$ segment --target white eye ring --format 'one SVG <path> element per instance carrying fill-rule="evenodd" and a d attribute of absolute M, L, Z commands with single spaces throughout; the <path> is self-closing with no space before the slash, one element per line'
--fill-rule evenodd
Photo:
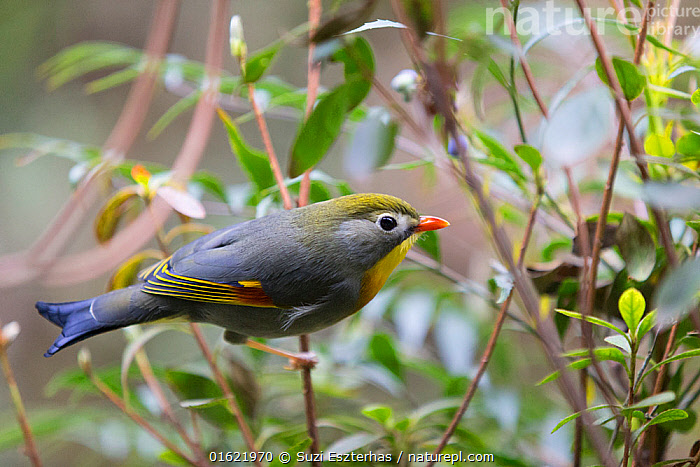
<path fill-rule="evenodd" d="M 384 231 L 389 232 L 395 229 L 398 225 L 398 221 L 392 215 L 388 214 L 383 214 L 378 218 L 377 223 Z"/>

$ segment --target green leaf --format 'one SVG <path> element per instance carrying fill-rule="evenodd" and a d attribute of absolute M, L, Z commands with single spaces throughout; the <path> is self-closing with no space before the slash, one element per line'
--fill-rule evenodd
<path fill-rule="evenodd" d="M 625 413 L 629 413 L 636 409 L 644 408 L 657 405 L 661 405 L 675 400 L 677 395 L 672 391 L 666 391 L 648 397 L 632 405 L 625 407 L 622 412 Z"/>
<path fill-rule="evenodd" d="M 350 452 L 356 451 L 376 441 L 382 437 L 382 435 L 363 432 L 359 432 L 340 439 L 334 442 L 324 450 L 327 452 L 331 452 L 339 454 L 344 454 Z"/>
<path fill-rule="evenodd" d="M 52 154 L 56 156 L 66 158 L 77 163 L 86 162 L 96 162 L 101 156 L 101 149 L 98 147 L 86 145 L 72 141 L 48 137 L 30 133 L 10 133 L 8 134 L 0 135 L 0 150 L 15 149 L 31 149 L 32 151 L 29 155 L 22 157 L 17 160 L 17 165 L 25 165 L 45 155 Z"/>
<path fill-rule="evenodd" d="M 516 153 L 523 161 L 529 165 L 534 173 L 536 173 L 541 165 L 543 159 L 538 149 L 526 144 L 515 145 L 514 149 Z"/>
<path fill-rule="evenodd" d="M 184 408 L 188 408 L 189 409 L 194 408 L 199 409 L 212 407 L 219 406 L 224 406 L 228 403 L 225 397 L 221 397 L 219 398 L 197 399 L 191 399 L 180 401 L 179 405 Z"/>
<path fill-rule="evenodd" d="M 638 342 L 655 326 L 656 322 L 656 310 L 653 310 L 646 315 L 641 321 L 636 331 L 637 341 Z"/>
<path fill-rule="evenodd" d="M 64 434 L 69 437 L 71 432 L 77 432 L 81 426 L 95 421 L 99 414 L 94 407 L 88 408 L 71 407 L 71 410 L 53 410 L 31 411 L 27 414 L 31 425 L 32 434 L 35 440 L 41 440 L 45 438 L 50 438 L 54 440 Z M 5 423 L 0 426 L 0 452 L 6 452 L 12 450 L 24 450 L 25 439 L 19 426 L 8 413 Z"/>
<path fill-rule="evenodd" d="M 651 91 L 676 98 L 686 100 L 690 100 L 692 96 L 688 93 L 671 88 L 663 86 L 656 85 L 649 83 L 648 87 Z"/>
<path fill-rule="evenodd" d="M 675 55 L 678 55 L 685 58 L 690 58 L 685 54 L 676 49 L 670 47 L 666 45 L 651 34 L 647 36 L 646 40 L 654 46 L 658 48 L 662 49 Z"/>
<path fill-rule="evenodd" d="M 257 52 L 248 58 L 246 62 L 243 77 L 245 83 L 252 83 L 259 80 L 271 64 L 274 58 L 283 45 L 283 41 L 278 41 Z"/>
<path fill-rule="evenodd" d="M 290 454 L 290 461 L 285 463 L 280 460 L 280 456 L 276 456 L 273 460 L 269 465 L 269 467 L 280 467 L 284 466 L 291 467 L 295 466 L 297 463 L 297 453 L 306 451 L 311 444 L 312 444 L 312 440 L 310 438 L 306 438 L 285 451 Z"/>
<path fill-rule="evenodd" d="M 411 413 L 409 418 L 412 424 L 417 424 L 422 420 L 436 413 L 457 409 L 460 405 L 462 399 L 456 398 L 451 398 L 447 399 L 440 399 L 431 401 L 416 409 Z M 442 380 L 442 377 L 438 378 Z"/>
<path fill-rule="evenodd" d="M 662 366 L 668 363 L 693 357 L 700 356 L 700 349 L 693 349 L 673 356 L 656 364 L 652 366 L 641 376 L 642 381 L 646 376 Z"/>
<path fill-rule="evenodd" d="M 646 306 L 646 302 L 642 294 L 635 288 L 629 288 L 622 293 L 618 302 L 618 308 L 623 319 L 632 333 L 636 330 L 644 314 Z"/>
<path fill-rule="evenodd" d="M 200 400 L 205 399 L 220 399 L 223 395 L 219 386 L 210 379 L 200 375 L 188 372 L 175 370 L 168 370 L 166 374 L 168 382 L 181 399 L 187 400 L 194 399 Z M 228 429 L 235 429 L 237 426 L 237 422 L 227 407 L 216 404 L 208 407 L 205 403 L 202 408 L 190 407 L 194 410 L 206 420 L 216 426 Z"/>
<path fill-rule="evenodd" d="M 649 232 L 641 222 L 633 215 L 625 213 L 622 220 L 615 234 L 615 239 L 622 257 L 626 264 L 626 268 L 630 277 L 636 281 L 641 282 L 645 281 L 652 273 L 656 262 L 656 249 L 653 238 Z M 631 329 L 636 329 L 636 325 L 630 328 Z"/>
<path fill-rule="evenodd" d="M 192 184 L 198 185 L 218 199 L 223 202 L 228 203 L 228 197 L 224 183 L 220 180 L 218 176 L 210 172 L 203 170 L 199 170 L 193 174 L 189 181 Z"/>
<path fill-rule="evenodd" d="M 514 156 L 509 150 L 493 137 L 481 131 L 475 130 L 474 134 L 476 135 L 485 147 L 489 158 L 500 161 L 499 167 L 511 177 L 516 184 L 521 184 L 526 178 L 516 161 Z"/>
<path fill-rule="evenodd" d="M 374 71 L 374 61 L 371 48 L 366 40 L 358 37 L 333 54 L 333 60 L 344 63 L 344 70 L 345 82 L 320 99 L 308 119 L 304 122 L 297 135 L 291 151 L 290 172 L 291 177 L 297 177 L 320 162 L 340 133 L 347 114 L 360 104 L 369 92 Z M 384 145 L 384 151 L 389 150 L 389 145 Z"/>
<path fill-rule="evenodd" d="M 623 350 L 629 354 L 632 353 L 629 341 L 625 336 L 617 335 L 612 335 L 604 338 L 604 341 L 609 343 Z"/>
<path fill-rule="evenodd" d="M 121 373 L 121 383 L 124 399 L 128 401 L 128 377 L 131 364 L 136 355 L 143 347 L 147 342 L 159 334 L 165 331 L 173 329 L 164 325 L 154 325 L 143 331 L 137 325 L 124 330 L 125 334 L 129 337 L 129 342 L 122 352 Z"/>
<path fill-rule="evenodd" d="M 679 342 L 680 345 L 684 345 L 689 348 L 692 349 L 700 349 L 700 337 L 695 336 L 691 335 L 687 335 L 682 338 Z"/>
<path fill-rule="evenodd" d="M 644 143 L 644 149 L 647 154 L 660 157 L 671 158 L 675 155 L 676 150 L 673 142 L 670 137 L 664 134 L 659 134 L 651 133 L 646 136 Z"/>
<path fill-rule="evenodd" d="M 386 164 L 394 151 L 395 141 L 399 128 L 397 123 L 393 121 L 391 115 L 386 109 L 379 107 L 373 107 L 368 110 L 366 118 L 357 125 L 350 144 L 347 148 L 343 161 L 344 170 L 351 176 L 357 178 L 365 178 L 378 168 Z"/>
<path fill-rule="evenodd" d="M 159 260 L 163 259 L 163 254 L 160 250 L 148 249 L 140 252 L 132 256 L 122 263 L 115 271 L 109 279 L 107 289 L 109 291 L 127 287 L 136 283 L 139 273 L 145 265 L 144 263 L 150 260 L 151 264 L 155 260 Z"/>
<path fill-rule="evenodd" d="M 227 113 L 218 108 L 218 113 L 228 132 L 230 145 L 235 156 L 248 178 L 254 185 L 257 191 L 259 192 L 273 185 L 274 181 L 272 170 L 270 166 L 269 161 L 265 153 L 250 148 L 243 139 L 238 129 Z"/>
<path fill-rule="evenodd" d="M 43 64 L 39 69 L 40 76 L 48 80 L 48 87 L 52 90 L 57 88 L 71 80 L 91 72 L 119 66 L 136 66 L 142 58 L 143 53 L 139 50 L 119 44 L 104 42 L 85 42 L 64 50 L 54 57 Z"/>
<path fill-rule="evenodd" d="M 597 361 L 614 361 L 626 365 L 627 357 L 621 352 L 619 348 L 611 347 L 598 347 L 592 350 Z M 564 353 L 565 357 L 586 357 L 590 355 L 590 351 L 587 349 L 580 349 Z M 616 337 L 625 337 L 623 336 L 613 336 Z"/>
<path fill-rule="evenodd" d="M 689 416 L 685 410 L 677 409 L 670 409 L 662 412 L 647 423 L 647 427 L 650 426 L 668 422 L 673 421 L 685 419 Z"/>
<path fill-rule="evenodd" d="M 147 137 L 150 139 L 154 139 L 178 116 L 196 104 L 199 100 L 202 94 L 201 90 L 197 89 L 185 97 L 179 100 L 174 104 L 164 113 L 147 133 Z"/>
<path fill-rule="evenodd" d="M 542 261 L 547 262 L 553 261 L 556 253 L 559 250 L 570 250 L 572 247 L 572 240 L 569 238 L 554 238 L 546 244 L 542 250 Z"/>
<path fill-rule="evenodd" d="M 676 148 L 677 152 L 685 156 L 690 157 L 696 157 L 700 156 L 700 135 L 693 133 L 688 133 L 677 140 L 676 144 Z"/>
<path fill-rule="evenodd" d="M 503 72 L 495 61 L 490 57 L 487 62 L 487 69 L 503 88 L 510 91 L 510 85 L 508 80 L 505 76 Z"/>
<path fill-rule="evenodd" d="M 111 88 L 121 85 L 133 80 L 140 75 L 140 71 L 135 67 L 129 67 L 92 81 L 86 85 L 86 92 L 90 94 L 104 91 Z"/>
<path fill-rule="evenodd" d="M 550 435 L 554 433 L 569 422 L 578 418 L 582 415 L 583 411 L 577 412 L 570 415 L 561 420 L 554 428 L 550 433 Z M 611 407 L 611 405 L 606 404 L 587 408 L 585 411 L 589 412 Z"/>
<path fill-rule="evenodd" d="M 686 261 L 666 275 L 662 281 L 655 296 L 657 306 L 658 320 L 662 326 L 667 326 L 675 322 L 682 320 L 698 303 L 698 293 L 700 290 L 700 258 L 693 258 Z"/>
<path fill-rule="evenodd" d="M 441 261 L 441 256 L 439 240 L 439 236 L 436 231 L 426 231 L 421 234 L 416 242 L 416 246 L 427 253 L 431 257 L 436 261 L 439 262 Z"/>
<path fill-rule="evenodd" d="M 356 37 L 352 40 L 347 42 L 344 47 L 336 51 L 332 56 L 332 60 L 336 62 L 340 62 L 344 64 L 344 77 L 346 82 L 358 79 L 365 81 L 367 86 L 371 86 L 371 81 L 373 77 L 375 69 L 375 65 L 373 53 L 368 41 L 361 37 Z M 352 108 L 358 105 L 364 98 L 358 95 L 358 99 L 352 102 Z"/>
<path fill-rule="evenodd" d="M 692 229 L 700 236 L 700 220 L 689 220 L 685 222 L 687 226 Z"/>
<path fill-rule="evenodd" d="M 392 410 L 389 406 L 375 405 L 371 405 L 373 406 L 368 406 L 362 409 L 362 414 L 369 418 L 378 422 L 381 424 L 386 424 L 388 420 L 392 417 Z"/>
<path fill-rule="evenodd" d="M 601 326 L 608 328 L 618 333 L 619 334 L 624 335 L 626 333 L 616 326 L 608 322 L 596 317 L 592 316 L 586 316 L 586 321 Z M 577 319 L 584 319 L 580 313 L 572 312 L 567 310 L 559 309 L 555 309 L 555 311 L 564 315 Z"/>
<path fill-rule="evenodd" d="M 165 450 L 158 455 L 158 459 L 163 462 L 170 465 L 177 466 L 187 466 L 191 464 L 185 459 L 181 457 L 177 454 L 170 450 Z"/>
<path fill-rule="evenodd" d="M 403 367 L 396 352 L 392 338 L 385 334 L 375 334 L 370 341 L 370 351 L 372 358 L 383 366 L 400 379 L 403 379 Z"/>
<path fill-rule="evenodd" d="M 700 108 L 700 89 L 696 89 L 698 90 L 694 91 L 691 97 L 691 102 L 699 108 Z"/>
<path fill-rule="evenodd" d="M 579 370 L 588 367 L 592 362 L 590 358 L 585 358 L 569 363 L 567 366 L 568 369 L 573 370 Z M 536 385 L 539 386 L 555 380 L 560 377 L 560 372 L 561 371 L 557 370 L 547 376 L 537 383 Z"/>
<path fill-rule="evenodd" d="M 612 62 L 615 73 L 617 77 L 626 100 L 631 101 L 638 97 L 643 91 L 646 84 L 646 79 L 640 73 L 635 65 L 621 58 L 613 57 Z M 610 87 L 610 85 L 599 57 L 595 64 L 596 71 L 601 80 Z"/>
<path fill-rule="evenodd" d="M 341 85 L 326 95 L 320 100 L 307 120 L 302 126 L 298 133 L 292 148 L 290 167 L 290 176 L 297 177 L 320 162 L 340 133 L 347 112 L 350 104 L 350 95 L 354 93 L 352 88 L 361 84 L 357 81 Z"/>
<path fill-rule="evenodd" d="M 140 201 L 139 192 L 139 187 L 131 185 L 119 190 L 105 203 L 96 216 L 94 223 L 94 232 L 97 240 L 101 243 L 105 243 L 111 239 L 115 233 L 118 225 L 128 212 L 136 207 Z"/>

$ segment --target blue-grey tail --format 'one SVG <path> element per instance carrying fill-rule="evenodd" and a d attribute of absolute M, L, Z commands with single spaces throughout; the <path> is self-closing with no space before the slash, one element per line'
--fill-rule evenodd
<path fill-rule="evenodd" d="M 48 357 L 53 355 L 61 349 L 98 334 L 120 327 L 113 325 L 98 322 L 93 315 L 91 308 L 97 298 L 92 298 L 86 300 L 62 303 L 55 303 L 37 302 L 35 306 L 42 316 L 56 325 L 62 328 L 61 334 L 43 356 Z"/>

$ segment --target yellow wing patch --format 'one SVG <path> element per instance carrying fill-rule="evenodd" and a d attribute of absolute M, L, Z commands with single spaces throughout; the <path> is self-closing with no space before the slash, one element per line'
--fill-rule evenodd
<path fill-rule="evenodd" d="M 146 272 L 145 283 L 142 287 L 143 291 L 151 294 L 168 296 L 187 300 L 262 307 L 274 307 L 272 299 L 266 295 L 260 282 L 251 280 L 245 281 L 238 281 L 234 284 L 224 284 L 206 280 L 184 276 L 173 273 L 170 269 L 170 258 L 159 263 L 151 270 Z"/>

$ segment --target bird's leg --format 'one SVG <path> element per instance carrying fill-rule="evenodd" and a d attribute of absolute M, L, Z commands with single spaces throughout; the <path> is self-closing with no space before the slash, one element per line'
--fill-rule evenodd
<path fill-rule="evenodd" d="M 316 355 L 312 352 L 306 352 L 294 353 L 272 347 L 250 339 L 249 339 L 244 343 L 249 347 L 266 352 L 287 358 L 289 359 L 290 365 L 284 368 L 292 370 L 306 369 L 313 369 L 318 362 Z"/>

